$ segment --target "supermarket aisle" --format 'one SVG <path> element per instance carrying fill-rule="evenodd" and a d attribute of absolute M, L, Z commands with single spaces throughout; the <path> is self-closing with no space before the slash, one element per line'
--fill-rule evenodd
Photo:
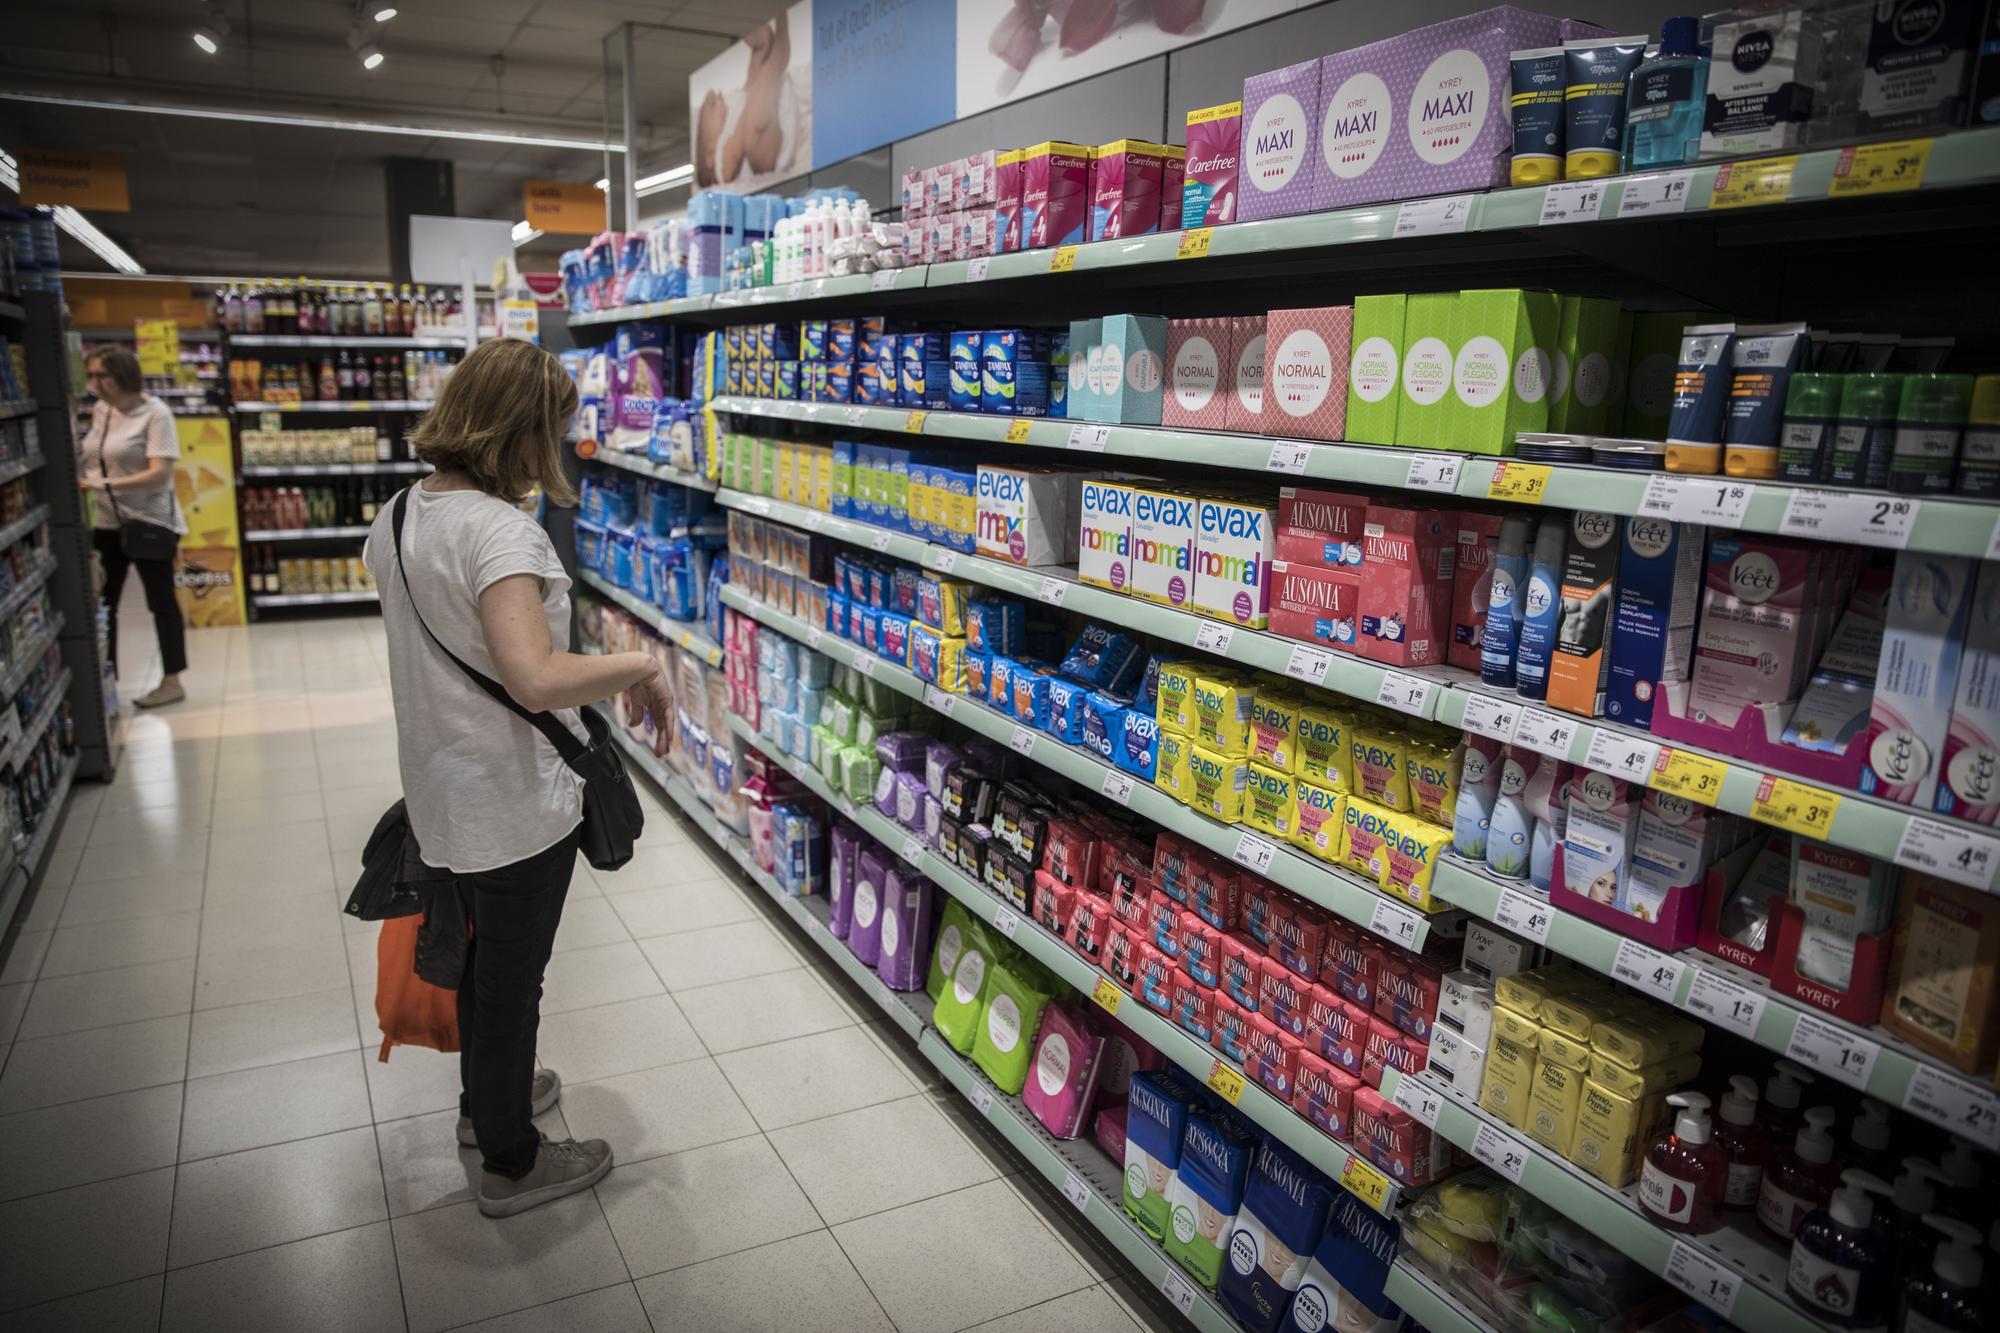
<path fill-rule="evenodd" d="M 469 1202 L 477 1157 L 455 1149 L 456 1058 L 404 1048 L 387 1065 L 375 1061 L 374 931 L 339 914 L 361 841 L 397 790 L 380 621 L 352 619 L 192 634 L 188 704 L 132 720 L 118 782 L 76 798 L 46 880 L 0 970 L 0 1305 L 11 1330 L 530 1329 L 691 1329 L 1110 1330 L 1165 1326 L 1152 1292 L 1135 1292 L 1040 1179 L 1028 1176 L 908 1043 L 749 887 L 736 884 L 692 828 L 649 804 L 647 841 L 631 867 L 600 879 L 579 866 L 547 981 L 540 1054 L 567 1085 L 545 1128 L 611 1140 L 620 1164 L 596 1191 L 495 1224 Z M 149 624 L 127 617 L 129 690 L 156 679 Z"/>

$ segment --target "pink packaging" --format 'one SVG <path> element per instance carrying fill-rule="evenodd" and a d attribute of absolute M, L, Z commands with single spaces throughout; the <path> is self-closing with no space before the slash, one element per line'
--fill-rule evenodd
<path fill-rule="evenodd" d="M 1318 980 L 1318 965 L 1323 952 L 1328 916 L 1324 910 L 1308 904 L 1298 904 L 1276 923 L 1273 952 L 1278 961 L 1296 976 L 1309 983 Z"/>
<path fill-rule="evenodd" d="M 1262 984 L 1262 967 L 1264 956 L 1261 947 L 1253 940 L 1241 935 L 1229 934 L 1223 936 L 1220 942 L 1221 989 L 1236 1003 L 1248 1012 L 1254 1013 L 1259 1009 Z"/>
<path fill-rule="evenodd" d="M 1095 1115 L 1093 1133 L 1096 1142 L 1114 1162 L 1123 1162 L 1125 1153 L 1127 1105 L 1121 1101 L 1115 1105 L 1102 1107 Z"/>
<path fill-rule="evenodd" d="M 1239 181 L 1241 220 L 1249 221 L 1309 212 L 1326 170 L 1315 145 L 1321 62 L 1315 59 L 1246 79 L 1243 87 Z"/>
<path fill-rule="evenodd" d="M 1326 984 L 1312 986 L 1307 998 L 1307 1020 L 1304 1041 L 1306 1050 L 1349 1074 L 1358 1074 L 1363 1062 L 1366 1035 L 1369 1029 L 1369 1016 L 1339 996 Z"/>
<path fill-rule="evenodd" d="M 1301 1051 L 1297 1057 L 1293 1110 L 1335 1139 L 1344 1140 L 1349 1138 L 1353 1096 L 1362 1088 L 1359 1080 L 1308 1050 Z"/>
<path fill-rule="evenodd" d="M 1241 103 L 1235 103 L 1232 114 L 1210 114 L 1226 110 L 1222 107 L 1191 111 L 1186 130 L 1186 154 L 1182 187 L 1178 195 L 1182 202 L 1181 226 L 1221 225 L 1236 221 L 1240 141 L 1242 124 Z"/>
<path fill-rule="evenodd" d="M 1290 1101 L 1295 1075 L 1296 1061 L 1303 1048 L 1299 1040 L 1282 1030 L 1267 1017 L 1260 1014 L 1251 1018 L 1248 1026 L 1245 1072 L 1282 1100 Z"/>
<path fill-rule="evenodd" d="M 967 252 L 971 234 L 961 209 L 952 208 L 942 213 L 943 230 L 939 240 L 940 260 L 963 260 L 971 257 Z"/>
<path fill-rule="evenodd" d="M 1449 664 L 1473 671 L 1480 670 L 1480 649 L 1488 607 L 1493 559 L 1502 522 L 1500 514 L 1469 510 L 1459 512 L 1452 598 L 1452 632 L 1446 655 Z"/>
<path fill-rule="evenodd" d="M 1172 963 L 1177 963 L 1180 956 L 1179 928 L 1181 915 L 1178 904 L 1165 891 L 1157 891 L 1152 895 L 1147 920 L 1147 929 L 1150 941 L 1154 947 Z"/>
<path fill-rule="evenodd" d="M 1266 352 L 1266 321 L 1263 315 L 1233 317 L 1232 322 L 1233 361 L 1228 400 L 1227 430 L 1259 434 L 1263 428 L 1264 383 Z"/>
<path fill-rule="evenodd" d="M 1364 549 L 1359 601 L 1360 627 L 1355 650 L 1362 656 L 1394 666 L 1429 666 L 1445 661 L 1456 541 L 1455 517 L 1448 520 L 1446 511 L 1413 509 L 1398 505 L 1370 504 L 1364 525 Z"/>
<path fill-rule="evenodd" d="M 989 205 L 981 207 L 969 207 L 960 214 L 964 240 L 963 247 L 966 258 L 978 258 L 996 253 L 995 240 L 997 225 L 997 210 Z"/>
<path fill-rule="evenodd" d="M 1081 1011 L 1091 1028 L 1104 1038 L 1103 1065 L 1099 1080 L 1098 1100 L 1100 1104 L 1123 1103 L 1127 1097 L 1132 1073 L 1166 1068 L 1166 1058 L 1147 1042 L 1115 1019 L 1090 1006 Z"/>
<path fill-rule="evenodd" d="M 1200 855 L 1190 855 L 1191 906 L 1205 921 L 1223 931 L 1234 930 L 1242 920 L 1241 896 L 1241 881 L 1233 867 L 1202 849 L 1196 849 Z"/>
<path fill-rule="evenodd" d="M 1142 941 L 1134 946 L 1135 974 L 1134 994 L 1142 1003 L 1158 1012 L 1172 1017 L 1174 967 L 1172 961 L 1150 943 Z"/>
<path fill-rule="evenodd" d="M 1158 228 L 1163 167 L 1160 145 L 1138 140 L 1120 140 L 1094 148 L 1091 160 L 1091 206 L 1087 240 L 1093 241 L 1125 238 L 1150 233 Z"/>
<path fill-rule="evenodd" d="M 1787 702 L 1803 656 L 1811 651 L 1807 591 L 1812 583 L 1812 552 L 1804 546 L 1774 538 L 1718 533 L 1708 546 L 1687 716 L 1700 723 L 1734 729 L 1742 709 L 1754 703 Z"/>
<path fill-rule="evenodd" d="M 1352 932 L 1343 932 L 1337 936 L 1330 935 L 1328 949 L 1334 955 L 1333 986 L 1337 994 L 1365 1010 L 1371 1010 L 1376 990 L 1376 973 L 1382 952 L 1371 942 Z"/>
<path fill-rule="evenodd" d="M 1306 642 L 1315 642 L 1346 651 L 1355 651 L 1358 634 L 1361 574 L 1278 559 L 1272 563 L 1272 596 L 1268 625 L 1271 633 Z"/>
<path fill-rule="evenodd" d="M 942 212 L 955 211 L 961 207 L 958 192 L 960 175 L 958 162 L 956 160 L 939 164 L 932 168 L 935 181 L 935 211 Z"/>
<path fill-rule="evenodd" d="M 1370 498 L 1364 494 L 1286 486 L 1280 488 L 1279 514 L 1275 532 L 1275 558 L 1327 567 L 1358 569 L 1363 557 L 1362 534 Z"/>
<path fill-rule="evenodd" d="M 904 222 L 909 223 L 929 212 L 924 169 L 913 169 L 905 172 L 902 178 L 901 197 Z"/>
<path fill-rule="evenodd" d="M 1167 145 L 1163 157 L 1157 230 L 1164 232 L 1181 230 L 1182 225 L 1182 201 L 1186 155 L 1185 148 Z"/>
<path fill-rule="evenodd" d="M 1427 1043 L 1437 1011 L 1443 970 L 1417 955 L 1401 954 L 1386 958 L 1378 974 L 1378 993 L 1373 1009 L 1373 1017 L 1386 1021 L 1410 1037 Z"/>
<path fill-rule="evenodd" d="M 1420 1073 L 1428 1063 L 1428 1045 L 1405 1035 L 1394 1025 L 1379 1018 L 1370 1018 L 1360 1078 L 1371 1087 L 1380 1088 L 1382 1071 L 1392 1068 L 1402 1074 Z"/>
<path fill-rule="evenodd" d="M 929 215 L 934 215 L 950 207 L 949 201 L 952 187 L 949 182 L 953 173 L 950 164 L 937 164 L 923 169 L 925 206 L 922 211 Z"/>
<path fill-rule="evenodd" d="M 1362 1086 L 1353 1093 L 1350 1140 L 1365 1157 L 1402 1185 L 1428 1184 L 1451 1165 L 1450 1147 L 1408 1112 L 1384 1098 L 1372 1088 Z"/>
<path fill-rule="evenodd" d="M 1102 1071 L 1106 1038 L 1091 1029 L 1085 1019 L 1064 1000 L 1046 1006 L 1036 1041 L 1030 1073 L 1021 1092 L 1022 1100 L 1054 1137 L 1061 1139 L 1077 1138 L 1083 1131 Z"/>
<path fill-rule="evenodd" d="M 1023 177 L 1023 154 L 1018 150 L 997 154 L 995 166 L 996 253 L 1010 253 L 1022 249 L 1021 216 Z"/>
<path fill-rule="evenodd" d="M 1294 974 L 1275 958 L 1266 957 L 1261 960 L 1262 966 L 1258 1012 L 1294 1037 L 1303 1038 L 1305 1032 L 1307 1000 L 1311 985 Z"/>
<path fill-rule="evenodd" d="M 1352 306 L 1269 311 L 1266 317 L 1267 342 L 1265 364 L 1263 430 L 1267 434 L 1338 442 L 1344 438 L 1353 318 Z"/>
<path fill-rule="evenodd" d="M 1090 150 L 1080 145 L 1049 142 L 1024 151 L 1021 218 L 1024 250 L 1082 242 L 1090 212 Z"/>
<path fill-rule="evenodd" d="M 1221 979 L 1222 934 L 1193 911 L 1182 911 L 1178 919 L 1178 967 L 1192 979 L 1203 986 L 1217 987 Z"/>
<path fill-rule="evenodd" d="M 1173 1007 L 1172 1016 L 1177 1025 L 1203 1043 L 1212 1043 L 1215 1031 L 1218 993 L 1214 989 L 1201 985 L 1185 974 L 1176 972 L 1173 978 Z"/>
<path fill-rule="evenodd" d="M 1233 320 L 1226 318 L 1175 320 L 1169 326 L 1167 349 L 1167 384 L 1162 407 L 1162 426 L 1219 430 L 1228 429 L 1230 392 L 1224 386 L 1225 371 L 1234 365 Z"/>
<path fill-rule="evenodd" d="M 993 205 L 996 198 L 996 150 L 988 149 L 959 159 L 960 204 L 967 208 Z"/>

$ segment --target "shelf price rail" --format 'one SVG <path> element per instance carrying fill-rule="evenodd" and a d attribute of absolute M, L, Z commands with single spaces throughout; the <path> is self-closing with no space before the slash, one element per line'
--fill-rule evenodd
<path fill-rule="evenodd" d="M 661 637 L 693 653 L 711 666 L 719 666 L 722 658 L 722 648 L 689 623 L 670 619 L 657 607 L 616 586 L 599 575 L 588 570 L 579 570 L 581 578 L 596 593 L 610 599 L 648 625 Z"/>

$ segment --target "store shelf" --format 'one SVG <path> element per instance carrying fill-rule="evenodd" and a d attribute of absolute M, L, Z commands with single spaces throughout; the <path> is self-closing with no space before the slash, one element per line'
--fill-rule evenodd
<path fill-rule="evenodd" d="M 66 815 L 66 806 L 81 760 L 79 755 L 70 755 L 65 759 L 41 821 L 25 847 L 15 854 L 10 847 L 0 889 L 0 935 L 9 928 L 29 887 L 33 884 L 53 843 L 54 834 Z"/>
<path fill-rule="evenodd" d="M 427 336 L 365 336 L 254 334 L 229 333 L 227 337 L 232 350 L 239 348 L 348 348 L 381 350 L 396 349 L 463 349 L 467 346 L 464 337 Z"/>
<path fill-rule="evenodd" d="M 277 478 L 297 476 L 388 475 L 421 475 L 433 470 L 429 464 L 412 460 L 402 461 L 355 463 L 292 463 L 280 465 L 246 465 L 240 470 L 243 478 Z"/>
<path fill-rule="evenodd" d="M 46 463 L 46 456 L 38 450 L 18 459 L 0 464 L 0 484 L 15 480 L 41 469 Z"/>
<path fill-rule="evenodd" d="M 4 623 L 46 583 L 57 567 L 54 555 L 46 555 L 28 569 L 0 598 L 0 623 Z"/>
<path fill-rule="evenodd" d="M 935 560 L 940 549 L 921 539 L 867 524 L 837 517 L 827 512 L 723 487 L 717 491 L 717 503 L 824 535 L 919 565 Z"/>
<path fill-rule="evenodd" d="M 572 313 L 567 315 L 567 323 L 571 328 L 697 313 L 708 310 L 715 297 L 707 294 L 688 297 L 615 307 L 599 311 Z"/>
<path fill-rule="evenodd" d="M 592 453 L 579 455 L 585 462 L 599 463 L 689 488 L 712 492 L 718 489 L 717 482 L 701 474 L 652 461 L 642 455 L 599 446 Z"/>
<path fill-rule="evenodd" d="M 1493 1326 L 1440 1287 L 1406 1257 L 1400 1257 L 1391 1265 L 1383 1293 L 1416 1322 L 1432 1333 L 1493 1333 Z"/>
<path fill-rule="evenodd" d="M 1817 1333 L 1827 1327 L 1793 1305 L 1785 1294 L 1789 1252 L 1763 1237 L 1751 1215 L 1732 1211 L 1724 1228 L 1704 1236 L 1679 1236 L 1655 1225 L 1639 1208 L 1636 1184 L 1619 1192 L 1525 1137 L 1452 1091 L 1422 1079 L 1386 1071 L 1381 1092 L 1418 1116 L 1417 1105 L 1436 1105 L 1435 1130 L 1457 1147 L 1487 1163 L 1518 1160 L 1520 1187 L 1664 1279 L 1675 1251 L 1683 1246 L 1694 1252 L 1675 1271 L 1688 1272 L 1687 1263 L 1708 1269 L 1703 1278 L 1720 1276 L 1725 1295 L 1689 1291 L 1737 1326 L 1763 1333 Z M 1484 1153 L 1474 1152 L 1474 1142 L 1483 1140 Z"/>
<path fill-rule="evenodd" d="M 252 597 L 252 604 L 261 609 L 276 609 L 379 602 L 378 592 L 370 589 L 357 591 L 291 594 L 259 594 Z"/>
<path fill-rule="evenodd" d="M 9 705 L 46 652 L 60 638 L 66 620 L 60 611 L 52 615 L 40 634 L 35 636 L 0 677 L 0 706 Z"/>
<path fill-rule="evenodd" d="M 0 399 L 0 420 L 31 416 L 38 411 L 37 399 L 29 398 L 19 399 Z"/>
<path fill-rule="evenodd" d="M 720 665 L 722 653 L 720 646 L 695 627 L 693 622 L 683 622 L 667 618 L 660 608 L 644 601 L 589 570 L 579 570 L 580 577 L 591 589 L 613 601 L 649 625 L 664 638 L 699 656 L 710 666 Z"/>
<path fill-rule="evenodd" d="M 64 667 L 50 689 L 47 697 L 35 713 L 24 725 L 18 738 L 0 754 L 0 770 L 17 765 L 33 748 L 67 697 L 72 678 L 70 671 Z M 4 922 L 5 915 L 0 913 L 0 922 Z"/>
<path fill-rule="evenodd" d="M 427 401 L 401 400 L 372 400 L 366 401 L 338 400 L 332 401 L 277 402 L 238 402 L 232 409 L 239 415 L 266 413 L 349 413 L 427 410 L 431 403 Z"/>
<path fill-rule="evenodd" d="M 739 587 L 726 585 L 719 594 L 725 604 L 863 674 L 906 696 L 922 700 L 926 692 L 925 684 L 906 668 L 868 651 L 857 644 L 829 633 L 796 617 L 788 615 L 751 598 Z"/>
<path fill-rule="evenodd" d="M 567 321 L 571 328 L 736 309 L 753 309 L 773 305 L 844 298 L 887 292 L 921 290 L 926 284 L 924 265 L 913 265 L 865 274 L 818 278 L 732 291 L 569 314 Z"/>
<path fill-rule="evenodd" d="M 255 542 L 340 540 L 366 538 L 371 530 L 368 525 L 353 525 L 299 529 L 251 530 L 243 533 L 243 540 Z"/>
<path fill-rule="evenodd" d="M 14 520 L 0 527 L 0 551 L 12 545 L 45 523 L 49 519 L 50 509 L 46 504 L 38 504 Z"/>

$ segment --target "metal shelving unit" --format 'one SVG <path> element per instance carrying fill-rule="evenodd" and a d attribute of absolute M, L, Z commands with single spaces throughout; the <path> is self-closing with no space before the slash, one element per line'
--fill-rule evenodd
<path fill-rule="evenodd" d="M 703 475 L 652 461 L 644 456 L 619 450 L 598 447 L 588 455 L 579 455 L 585 462 L 601 464 L 690 488 L 711 492 L 718 490 L 718 482 Z"/>
<path fill-rule="evenodd" d="M 406 400 L 371 400 L 365 401 L 345 400 L 323 401 L 316 400 L 297 402 L 237 402 L 232 409 L 238 416 L 265 413 L 327 413 L 342 414 L 399 411 L 424 411 L 432 404 L 428 401 Z"/>
<path fill-rule="evenodd" d="M 374 590 L 293 594 L 256 594 L 251 597 L 252 604 L 259 608 L 291 608 L 354 604 L 371 604 L 379 602 L 379 594 Z"/>
<path fill-rule="evenodd" d="M 592 590 L 616 603 L 651 627 L 662 637 L 695 654 L 711 666 L 720 665 L 722 648 L 692 624 L 667 618 L 660 608 L 642 600 L 591 571 L 579 570 L 580 577 Z"/>

